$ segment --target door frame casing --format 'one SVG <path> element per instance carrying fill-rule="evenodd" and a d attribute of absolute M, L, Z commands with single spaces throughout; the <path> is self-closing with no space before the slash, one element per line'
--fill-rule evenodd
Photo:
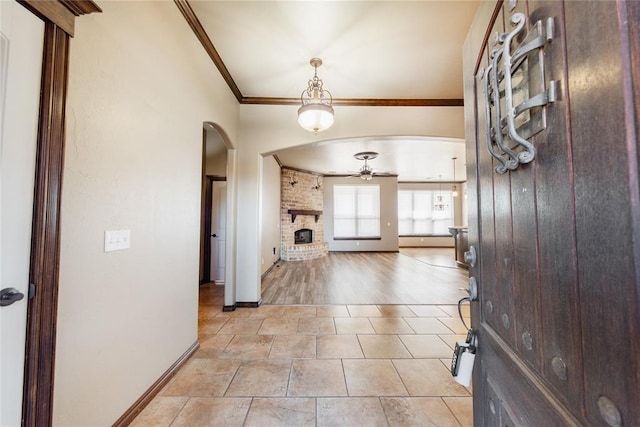
<path fill-rule="evenodd" d="M 17 0 L 18 2 L 45 22 L 41 91 L 38 125 L 30 268 L 30 283 L 35 284 L 35 291 L 28 300 L 26 346 L 22 415 L 22 426 L 53 425 L 53 398 L 60 249 L 60 208 L 64 162 L 65 134 L 65 115 L 68 75 L 69 53 L 69 40 L 74 34 L 75 17 L 102 11 L 92 0 L 57 1 Z"/>

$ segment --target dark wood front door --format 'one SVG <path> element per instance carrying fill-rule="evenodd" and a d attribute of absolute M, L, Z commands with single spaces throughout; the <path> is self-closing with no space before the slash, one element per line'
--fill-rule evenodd
<path fill-rule="evenodd" d="M 469 196 L 469 242 L 478 254 L 469 274 L 478 281 L 479 297 L 472 305 L 472 322 L 479 335 L 474 373 L 474 417 L 476 426 L 640 425 L 640 210 L 638 129 L 640 125 L 640 2 L 517 1 L 499 2 L 494 9 L 483 3 L 465 44 L 465 107 Z M 512 76 L 514 107 L 544 91 L 548 104 L 515 115 L 515 129 L 535 150 L 534 160 L 528 161 L 532 153 L 508 131 L 507 72 Z M 504 46 L 517 25 L 511 18 L 520 13 L 527 19 L 523 31 L 513 37 L 512 51 L 534 39 L 530 36 L 540 29 L 542 47 L 506 66 Z"/>

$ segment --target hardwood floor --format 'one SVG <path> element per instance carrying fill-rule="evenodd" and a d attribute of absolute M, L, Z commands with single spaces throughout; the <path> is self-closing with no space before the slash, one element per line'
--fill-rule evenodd
<path fill-rule="evenodd" d="M 455 267 L 453 248 L 403 248 L 400 253 L 331 253 L 326 257 L 317 260 L 289 262 L 280 261 L 262 280 L 262 296 L 264 304 L 454 304 L 462 297 L 467 294 L 459 288 L 465 288 L 469 271 Z"/>

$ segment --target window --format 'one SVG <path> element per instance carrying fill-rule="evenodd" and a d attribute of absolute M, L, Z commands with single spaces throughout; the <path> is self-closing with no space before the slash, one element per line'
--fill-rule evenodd
<path fill-rule="evenodd" d="M 334 224 L 334 238 L 380 238 L 380 191 L 378 185 L 366 185 L 364 186 L 334 185 L 334 212 L 333 216 Z"/>
<path fill-rule="evenodd" d="M 398 220 L 399 236 L 406 236 L 449 235 L 448 231 L 448 227 L 453 226 L 453 211 L 452 196 L 450 191 L 405 190 L 400 190 L 398 193 Z M 440 195 L 442 197 L 443 209 L 436 209 L 434 205 Z"/>

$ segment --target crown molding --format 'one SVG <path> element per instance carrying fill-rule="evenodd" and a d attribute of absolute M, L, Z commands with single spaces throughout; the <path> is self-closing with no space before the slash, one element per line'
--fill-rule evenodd
<path fill-rule="evenodd" d="M 320 177 L 325 175 L 320 172 L 313 171 L 294 167 L 290 166 L 283 165 L 282 164 L 281 169 L 285 170 L 290 170 L 296 172 L 304 173 Z"/>
<path fill-rule="evenodd" d="M 301 101 L 297 98 L 261 97 L 244 97 L 241 92 L 216 49 L 197 16 L 191 7 L 188 0 L 173 0 L 183 15 L 188 24 L 217 68 L 240 104 L 249 105 L 300 105 Z M 463 99 L 385 99 L 363 98 L 336 98 L 332 100 L 334 106 L 349 106 L 414 107 L 459 107 L 464 105 Z"/>
<path fill-rule="evenodd" d="M 242 103 L 243 96 L 217 51 L 201 23 L 187 0 L 174 0 L 175 3 L 194 33 L 213 62 L 219 71 L 237 100 Z"/>
<path fill-rule="evenodd" d="M 458 107 L 464 105 L 463 99 L 386 99 L 364 98 L 334 98 L 332 104 L 335 106 L 362 106 L 405 107 Z M 298 98 L 257 97 L 242 97 L 239 103 L 249 105 L 300 105 L 302 101 Z"/>
<path fill-rule="evenodd" d="M 282 170 L 283 166 L 283 165 L 279 158 L 276 154 L 273 154 L 272 156 Z"/>

